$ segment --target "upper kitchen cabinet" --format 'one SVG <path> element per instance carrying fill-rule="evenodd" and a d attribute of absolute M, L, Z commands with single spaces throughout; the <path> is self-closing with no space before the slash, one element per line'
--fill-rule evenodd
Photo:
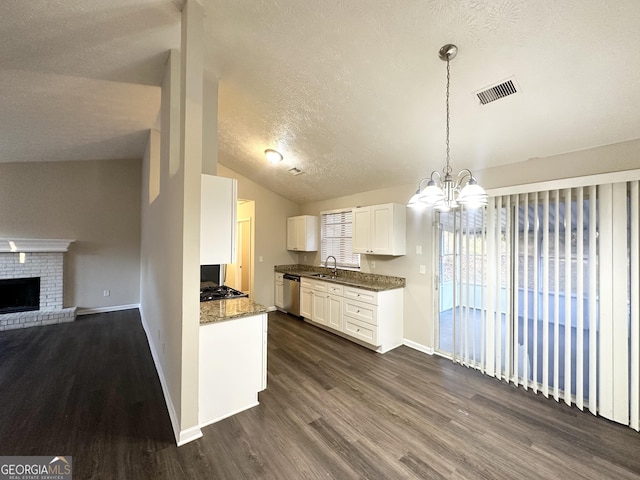
<path fill-rule="evenodd" d="M 287 250 L 300 251 L 318 251 L 318 231 L 319 219 L 317 216 L 303 215 L 301 216 L 287 217 Z"/>
<path fill-rule="evenodd" d="M 406 255 L 406 205 L 389 203 L 378 205 L 354 208 L 352 217 L 353 225 L 353 231 L 352 248 L 354 253 L 385 255 Z"/>
<path fill-rule="evenodd" d="M 237 180 L 218 176 L 203 174 L 202 179 L 201 204 L 201 222 L 200 261 L 201 265 L 216 264 L 230 264 L 236 261 L 237 202 Z"/>

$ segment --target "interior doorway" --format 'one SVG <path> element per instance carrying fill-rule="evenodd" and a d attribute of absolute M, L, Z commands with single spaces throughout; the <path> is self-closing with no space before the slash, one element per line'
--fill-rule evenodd
<path fill-rule="evenodd" d="M 254 255 L 255 235 L 254 228 L 255 202 L 250 200 L 239 200 L 237 209 L 238 215 L 236 241 L 237 239 L 236 258 L 236 262 L 228 266 L 227 283 L 234 288 L 252 296 L 254 281 Z"/>

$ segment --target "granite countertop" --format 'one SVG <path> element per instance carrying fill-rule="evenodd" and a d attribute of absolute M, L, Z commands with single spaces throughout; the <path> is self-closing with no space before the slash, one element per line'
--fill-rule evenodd
<path fill-rule="evenodd" d="M 215 323 L 240 318 L 259 314 L 267 312 L 267 308 L 245 297 L 246 298 L 237 298 L 233 299 L 209 301 L 200 303 L 200 325 Z"/>
<path fill-rule="evenodd" d="M 339 269 L 337 277 L 327 278 L 318 278 L 316 274 L 331 274 L 333 269 L 299 264 L 291 265 L 278 265 L 273 268 L 275 272 L 299 275 L 301 277 L 311 278 L 323 281 L 360 288 L 372 291 L 383 291 L 401 288 L 405 288 L 406 284 L 406 278 L 366 273 L 363 273 L 355 271 Z"/>

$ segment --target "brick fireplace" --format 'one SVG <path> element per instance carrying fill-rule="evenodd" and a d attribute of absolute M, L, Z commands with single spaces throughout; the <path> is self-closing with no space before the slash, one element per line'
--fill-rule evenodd
<path fill-rule="evenodd" d="M 74 321 L 76 316 L 76 307 L 63 308 L 63 270 L 64 254 L 73 240 L 31 239 L 0 239 L 0 280 L 16 280 L 7 282 L 0 282 L 0 289 L 5 288 L 4 295 L 11 295 L 10 299 L 5 297 L 3 303 L 13 313 L 0 313 L 0 331 L 28 327 L 54 324 Z M 28 279 L 39 279 L 39 296 L 38 309 L 22 307 L 11 303 L 20 296 L 15 293 L 20 283 L 31 283 Z M 0 290 L 0 298 L 4 292 Z M 30 311 L 15 311 L 21 309 Z"/>

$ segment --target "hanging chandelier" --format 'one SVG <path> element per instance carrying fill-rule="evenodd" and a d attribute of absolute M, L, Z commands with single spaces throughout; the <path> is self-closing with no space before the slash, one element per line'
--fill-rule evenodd
<path fill-rule="evenodd" d="M 450 148 L 449 144 L 450 124 L 450 109 L 449 105 L 450 87 L 450 62 L 456 55 L 458 50 L 456 45 L 446 44 L 439 51 L 439 58 L 447 63 L 446 106 L 446 164 L 442 171 L 444 175 L 437 171 L 433 171 L 430 176 L 420 180 L 417 190 L 408 202 L 408 206 L 426 205 L 433 206 L 437 211 L 446 212 L 462 205 L 466 208 L 477 208 L 488 203 L 486 191 L 478 184 L 470 169 L 463 169 L 457 175 L 453 175 L 450 163 Z"/>

